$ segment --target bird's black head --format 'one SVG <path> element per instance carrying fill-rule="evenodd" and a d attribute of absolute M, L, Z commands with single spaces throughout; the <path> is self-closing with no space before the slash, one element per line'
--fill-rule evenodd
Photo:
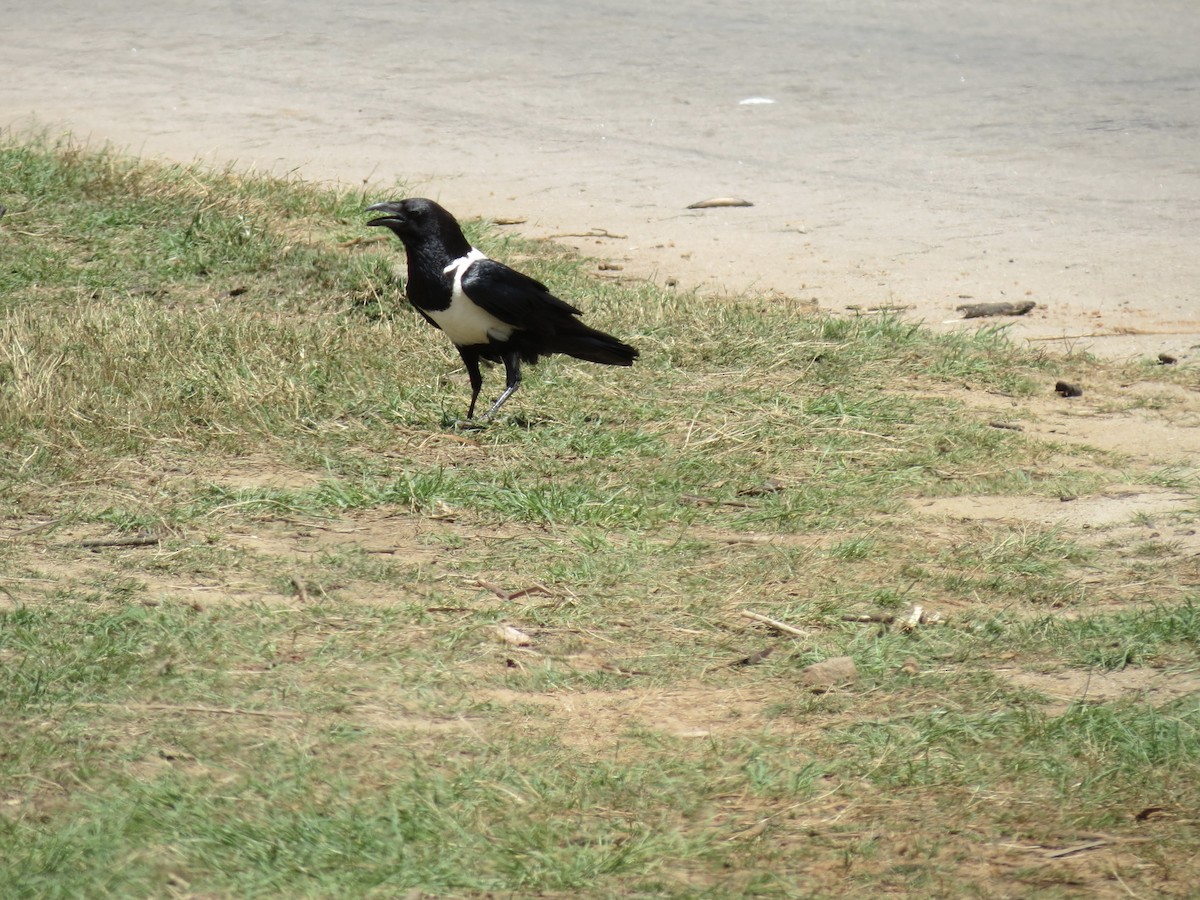
<path fill-rule="evenodd" d="M 368 212 L 381 212 L 385 214 L 368 221 L 367 225 L 388 227 L 408 247 L 416 247 L 429 243 L 439 244 L 454 257 L 466 254 L 470 250 L 470 246 L 453 216 L 436 202 L 422 198 L 410 198 L 402 200 L 377 203 L 367 208 Z"/>

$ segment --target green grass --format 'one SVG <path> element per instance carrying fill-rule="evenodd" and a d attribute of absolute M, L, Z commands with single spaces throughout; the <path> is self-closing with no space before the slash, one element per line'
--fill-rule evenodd
<path fill-rule="evenodd" d="M 1114 484 L 1156 485 L 1196 497 L 1195 471 L 1041 441 L 1002 427 L 987 398 L 1005 398 L 1005 419 L 1035 422 L 1064 361 L 1016 349 L 996 330 L 941 335 L 891 317 L 831 318 L 778 298 L 721 300 L 592 278 L 584 260 L 471 222 L 472 241 L 541 278 L 643 354 L 629 371 L 554 359 L 538 365 L 490 428 L 456 431 L 469 392 L 456 355 L 401 299 L 397 246 L 364 228 L 364 206 L 405 190 L 340 191 L 241 173 L 146 162 L 60 140 L 6 137 L 0 147 L 0 492 L 0 880 L 9 896 L 786 896 L 970 896 L 1186 894 L 1197 877 L 1194 809 L 1200 807 L 1197 557 L 1186 528 L 1198 506 L 1113 529 L 918 515 L 921 502 L 960 496 L 1080 498 Z M 1193 417 L 1195 370 L 1073 361 L 1091 385 L 1160 379 L 1150 413 Z M 857 664 L 855 684 L 822 694 L 803 683 L 806 665 L 843 654 Z M 744 609 L 791 624 L 808 636 L 786 637 L 741 615 Z M 900 624 L 915 604 L 944 618 L 906 631 Z M 90 546 L 87 539 L 148 536 L 158 544 Z M 527 647 L 497 639 L 502 623 L 528 635 Z M 1128 408 L 1101 396 L 1092 415 L 1119 415 Z M 1100 840 L 1096 847 L 1057 858 L 1052 851 Z"/>

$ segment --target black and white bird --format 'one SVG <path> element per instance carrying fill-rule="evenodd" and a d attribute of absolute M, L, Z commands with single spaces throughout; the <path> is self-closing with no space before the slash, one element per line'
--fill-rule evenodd
<path fill-rule="evenodd" d="M 628 366 L 640 355 L 634 347 L 582 323 L 578 309 L 554 296 L 544 284 L 489 258 L 470 245 L 452 214 L 429 199 L 412 198 L 373 204 L 366 211 L 384 213 L 366 224 L 389 228 L 405 245 L 408 267 L 407 297 L 419 313 L 452 340 L 465 365 L 473 392 L 466 418 L 472 420 L 482 385 L 480 359 L 504 363 L 507 387 L 482 418 L 489 420 L 516 391 L 521 381 L 520 362 L 536 363 L 541 356 L 560 353 L 599 364 Z"/>

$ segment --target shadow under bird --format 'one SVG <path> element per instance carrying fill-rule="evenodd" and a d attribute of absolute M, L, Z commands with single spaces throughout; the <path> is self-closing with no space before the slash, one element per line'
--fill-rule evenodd
<path fill-rule="evenodd" d="M 629 366 L 639 355 L 635 348 L 580 321 L 581 311 L 553 295 L 545 285 L 490 258 L 471 246 L 453 216 L 441 206 L 427 199 L 413 198 L 374 204 L 366 211 L 383 213 L 366 224 L 389 228 L 405 245 L 408 267 L 407 298 L 421 315 L 450 338 L 466 366 L 472 392 L 467 418 L 472 420 L 482 385 L 480 359 L 504 363 L 507 387 L 482 418 L 488 421 L 517 389 L 521 381 L 520 362 L 535 364 L 541 356 L 559 353 L 599 364 Z"/>

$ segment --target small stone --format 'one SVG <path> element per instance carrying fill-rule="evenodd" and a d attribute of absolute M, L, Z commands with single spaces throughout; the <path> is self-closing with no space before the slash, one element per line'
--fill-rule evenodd
<path fill-rule="evenodd" d="M 852 684 L 857 680 L 857 669 L 852 657 L 845 656 L 831 658 L 805 667 L 800 673 L 802 682 L 808 686 L 816 693 L 824 693 L 835 688 Z"/>

